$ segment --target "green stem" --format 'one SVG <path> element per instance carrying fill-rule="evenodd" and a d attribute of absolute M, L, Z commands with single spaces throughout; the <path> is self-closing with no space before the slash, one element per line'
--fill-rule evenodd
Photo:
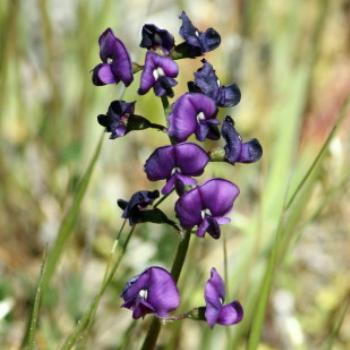
<path fill-rule="evenodd" d="M 180 276 L 185 260 L 188 250 L 191 235 L 191 231 L 189 229 L 185 234 L 185 235 L 181 242 L 179 243 L 176 255 L 172 266 L 171 273 L 176 283 Z M 157 318 L 153 318 L 153 319 L 148 332 L 141 349 L 144 350 L 150 350 L 154 349 L 161 329 L 161 321 Z"/>

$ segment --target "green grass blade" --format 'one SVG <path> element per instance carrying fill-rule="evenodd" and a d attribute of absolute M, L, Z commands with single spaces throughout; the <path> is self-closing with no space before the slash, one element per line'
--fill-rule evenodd
<path fill-rule="evenodd" d="M 43 292 L 47 288 L 60 260 L 66 243 L 72 233 L 78 217 L 81 204 L 85 194 L 102 147 L 102 143 L 104 136 L 103 132 L 98 142 L 92 158 L 78 186 L 71 206 L 62 220 L 57 237 L 48 255 L 47 270 L 43 283 Z"/>
<path fill-rule="evenodd" d="M 43 284 L 47 271 L 47 251 L 45 250 L 42 263 L 41 268 L 39 279 L 35 295 L 34 302 L 28 322 L 28 326 L 26 330 L 24 339 L 23 344 L 23 349 L 28 350 L 35 349 L 35 335 L 38 322 L 40 306 L 42 298 Z"/>

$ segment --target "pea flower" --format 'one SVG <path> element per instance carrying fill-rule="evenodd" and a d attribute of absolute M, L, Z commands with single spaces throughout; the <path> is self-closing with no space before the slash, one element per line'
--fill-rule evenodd
<path fill-rule="evenodd" d="M 111 134 L 110 138 L 113 139 L 123 136 L 127 133 L 127 123 L 130 116 L 134 115 L 135 102 L 131 102 L 129 103 L 125 101 L 121 100 L 116 100 L 111 103 L 109 107 L 106 115 L 101 114 L 97 117 L 99 124 L 105 127 L 107 132 L 110 132 Z"/>
<path fill-rule="evenodd" d="M 168 118 L 168 134 L 179 142 L 185 141 L 191 134 L 195 133 L 198 140 L 203 141 L 206 137 L 215 140 L 220 137 L 217 130 L 218 120 L 216 119 L 217 109 L 214 100 L 200 93 L 186 93 L 177 100 L 172 107 L 172 110 Z"/>
<path fill-rule="evenodd" d="M 181 144 L 165 146 L 156 149 L 147 160 L 144 167 L 146 173 L 149 180 L 154 181 L 165 179 L 168 180 L 162 190 L 162 194 L 168 194 L 175 186 L 180 193 L 184 185 L 192 185 L 197 182 L 190 176 L 198 176 L 202 174 L 209 160 L 207 153 L 199 146 L 193 143 L 183 143 Z"/>
<path fill-rule="evenodd" d="M 164 52 L 164 54 L 168 55 L 174 46 L 174 39 L 173 35 L 168 32 L 167 30 L 158 28 L 158 27 L 152 24 L 145 24 L 142 29 L 142 39 L 139 47 L 155 50 L 160 49 Z"/>
<path fill-rule="evenodd" d="M 122 307 L 132 310 L 132 318 L 137 319 L 149 313 L 152 313 L 161 318 L 167 317 L 169 313 L 177 308 L 180 303 L 180 296 L 174 280 L 170 273 L 162 267 L 152 266 L 139 275 L 132 278 L 128 281 L 123 290 L 121 296 L 124 301 Z"/>
<path fill-rule="evenodd" d="M 130 226 L 139 222 L 139 217 L 145 209 L 148 206 L 153 203 L 154 200 L 159 197 L 159 193 L 156 189 L 155 191 L 139 191 L 133 194 L 129 201 L 126 201 L 120 198 L 117 202 L 118 205 L 123 211 L 122 217 L 129 220 Z"/>
<path fill-rule="evenodd" d="M 217 77 L 212 65 L 204 59 L 202 60 L 203 66 L 196 71 L 195 76 L 195 82 L 189 82 L 188 84 L 190 92 L 200 92 L 212 98 L 216 102 L 217 106 L 222 107 L 228 107 L 233 106 L 239 103 L 241 98 L 241 92 L 236 84 L 232 84 L 228 86 L 220 86 L 220 82 Z"/>
<path fill-rule="evenodd" d="M 180 35 L 185 39 L 185 43 L 179 45 L 178 50 L 181 51 L 181 50 L 185 51 L 188 57 L 195 57 L 203 55 L 205 53 L 213 50 L 219 46 L 221 41 L 221 38 L 217 31 L 212 28 L 207 29 L 205 32 L 200 32 L 192 23 L 185 12 L 183 11 L 179 17 L 182 21 L 182 24 L 180 28 Z"/>
<path fill-rule="evenodd" d="M 257 139 L 253 139 L 243 143 L 239 134 L 236 130 L 234 126 L 234 121 L 230 116 L 226 116 L 223 123 L 221 133 L 226 142 L 226 144 L 224 148 L 225 152 L 225 160 L 231 164 L 235 164 L 236 162 L 245 163 L 252 163 L 258 161 L 261 157 L 263 153 L 262 147 Z"/>
<path fill-rule="evenodd" d="M 109 84 L 117 83 L 121 80 L 125 86 L 129 86 L 133 80 L 132 63 L 128 52 L 123 42 L 115 36 L 112 30 L 108 28 L 99 36 L 100 56 L 102 63 L 98 64 L 93 70 L 92 80 L 95 85 L 99 86 Z"/>
<path fill-rule="evenodd" d="M 159 55 L 152 51 L 148 51 L 146 55 L 145 63 L 141 77 L 140 84 L 138 91 L 139 95 L 145 95 L 153 86 L 154 91 L 157 96 L 168 96 L 172 97 L 174 94 L 171 88 L 177 84 L 176 80 L 174 79 L 178 74 L 178 67 L 176 63 L 169 57 Z"/>
<path fill-rule="evenodd" d="M 243 318 L 244 313 L 243 309 L 241 305 L 238 301 L 234 301 L 228 304 L 224 305 L 225 297 L 225 288 L 224 281 L 218 273 L 215 268 L 212 267 L 210 277 L 206 284 L 205 289 L 204 295 L 206 303 L 205 316 L 206 320 L 211 328 L 216 324 L 227 326 L 239 323 Z"/>
<path fill-rule="evenodd" d="M 175 208 L 176 213 L 182 227 L 187 230 L 197 226 L 197 231 L 196 233 L 198 237 L 203 237 L 207 231 L 214 239 L 218 239 L 220 236 L 220 229 L 219 225 L 230 222 L 230 219 L 224 216 L 232 209 L 235 200 L 239 194 L 239 188 L 234 184 L 224 179 L 217 178 L 209 180 L 202 185 L 195 188 L 187 192 L 180 197 L 176 203 Z"/>

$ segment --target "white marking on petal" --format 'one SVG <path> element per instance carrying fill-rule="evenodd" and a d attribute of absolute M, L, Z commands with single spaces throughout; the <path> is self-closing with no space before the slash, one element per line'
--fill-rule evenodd
<path fill-rule="evenodd" d="M 164 70 L 160 67 L 159 67 L 154 70 L 153 71 L 153 76 L 156 80 L 160 78 L 159 77 L 163 76 L 165 75 Z"/>
<path fill-rule="evenodd" d="M 197 117 L 197 121 L 200 122 L 201 120 L 205 120 L 205 116 L 203 112 L 199 112 L 201 113 L 198 113 L 196 117 Z"/>
<path fill-rule="evenodd" d="M 148 295 L 148 291 L 145 289 L 141 289 L 138 294 L 141 298 L 146 299 L 147 299 Z"/>

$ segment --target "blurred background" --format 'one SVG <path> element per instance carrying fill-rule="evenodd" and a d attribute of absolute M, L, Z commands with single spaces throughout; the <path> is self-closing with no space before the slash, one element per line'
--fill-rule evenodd
<path fill-rule="evenodd" d="M 99 62 L 97 38 L 106 27 L 111 27 L 127 46 L 134 61 L 142 64 L 145 51 L 138 47 L 143 23 L 153 23 L 172 32 L 179 44 L 179 13 L 184 9 L 198 28 L 214 27 L 223 37 L 218 49 L 205 56 L 213 64 L 223 84 L 235 82 L 241 87 L 242 99 L 237 107 L 221 111 L 221 116 L 231 113 L 244 139 L 257 137 L 263 146 L 264 156 L 258 163 L 250 165 L 210 164 L 200 181 L 215 176 L 226 177 L 240 186 L 241 194 L 231 215 L 232 222 L 222 228 L 225 239 L 193 239 L 179 286 L 182 292 L 181 312 L 204 303 L 203 287 L 213 265 L 224 275 L 223 248 L 227 249 L 227 301 L 239 298 L 247 314 L 240 325 L 226 329 L 219 326 L 210 331 L 205 323 L 188 320 L 165 325 L 159 341 L 162 349 L 242 349 L 246 347 L 262 293 L 261 286 L 271 253 L 278 236 L 277 262 L 273 273 L 259 349 L 350 349 L 350 316 L 348 310 L 350 299 L 350 204 L 349 200 L 350 120 L 348 113 L 325 144 L 350 93 L 350 0 L 211 0 L 172 1 L 161 0 L 1 0 L 0 5 L 0 323 L 0 349 L 20 349 L 28 322 L 45 249 L 57 245 L 58 234 L 63 236 L 52 277 L 42 301 L 35 339 L 38 349 L 57 349 L 86 310 L 100 285 L 114 237 L 122 222 L 116 198 L 128 199 L 134 191 L 161 187 L 162 183 L 149 183 L 143 171 L 143 164 L 154 148 L 168 143 L 166 135 L 153 131 L 135 132 L 111 142 L 106 133 L 86 191 L 81 192 L 81 182 L 103 130 L 96 120 L 98 114 L 105 113 L 110 102 L 123 94 L 121 86 L 94 87 L 91 82 L 91 69 Z M 172 229 L 159 225 L 145 224 L 138 227 L 116 276 L 102 299 L 93 325 L 77 347 L 89 349 L 138 349 L 151 319 L 132 321 L 129 310 L 120 309 L 120 291 L 127 279 L 153 264 L 170 267 L 179 238 Z M 150 93 L 140 99 L 137 93 L 139 74 L 125 93 L 123 99 L 137 101 L 137 113 L 159 123 L 165 123 L 160 100 Z M 201 64 L 199 59 L 179 61 L 180 74 L 175 92 L 177 97 L 186 90 L 186 85 Z M 176 197 L 172 195 L 161 207 L 171 218 Z M 210 151 L 216 144 L 207 141 L 206 148 Z M 77 200 L 77 192 L 85 194 L 81 201 Z"/>

